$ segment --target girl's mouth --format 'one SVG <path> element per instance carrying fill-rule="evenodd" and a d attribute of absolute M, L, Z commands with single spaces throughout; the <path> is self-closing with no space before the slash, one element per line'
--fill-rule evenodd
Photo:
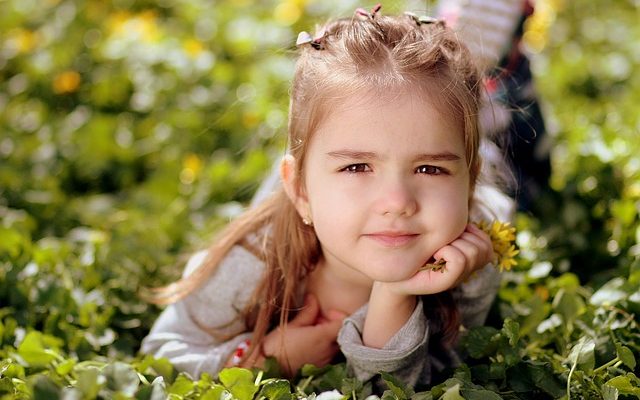
<path fill-rule="evenodd" d="M 416 241 L 420 234 L 415 233 L 403 232 L 376 232 L 374 233 L 363 235 L 367 238 L 371 239 L 376 242 L 386 247 L 400 247 L 408 245 Z"/>

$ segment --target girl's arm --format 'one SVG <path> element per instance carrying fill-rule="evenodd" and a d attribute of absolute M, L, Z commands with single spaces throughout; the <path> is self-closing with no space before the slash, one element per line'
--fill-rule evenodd
<path fill-rule="evenodd" d="M 429 324 L 424 314 L 422 300 L 418 298 L 416 305 L 409 318 L 399 330 L 380 348 L 366 346 L 363 342 L 362 335 L 368 310 L 368 305 L 364 306 L 355 313 L 346 319 L 338 336 L 338 342 L 350 369 L 358 379 L 365 381 L 372 378 L 381 371 L 389 372 L 409 385 L 414 385 L 418 383 L 428 383 L 430 379 L 430 360 L 428 354 L 428 342 L 430 333 Z"/>
<path fill-rule="evenodd" d="M 420 271 L 406 281 L 396 282 L 375 282 L 372 291 L 368 305 L 348 319 L 338 338 L 341 348 L 356 376 L 361 379 L 369 379 L 381 370 L 392 373 L 410 385 L 429 382 L 431 361 L 428 352 L 429 325 L 423 312 L 421 300 L 417 299 L 417 295 L 438 293 L 452 288 L 464 281 L 475 271 L 486 265 L 493 255 L 490 238 L 478 228 L 469 224 L 467 228 L 456 240 L 437 251 L 434 256 L 437 259 L 443 258 L 447 263 L 445 271 Z"/>
<path fill-rule="evenodd" d="M 338 342 L 351 370 L 360 380 L 369 380 L 381 371 L 390 372 L 408 385 L 427 384 L 431 382 L 431 370 L 449 362 L 429 353 L 429 340 L 432 330 L 424 313 L 422 300 L 418 297 L 412 314 L 403 326 L 380 348 L 366 346 L 362 340 L 368 304 L 345 320 L 338 337 Z M 498 273 L 493 265 L 488 264 L 474 275 L 468 282 L 464 282 L 454 290 L 454 296 L 458 302 L 462 323 L 466 327 L 482 325 L 500 284 Z"/>
<path fill-rule="evenodd" d="M 345 314 L 332 312 L 327 319 L 320 320 L 320 310 L 317 300 L 309 295 L 297 315 L 288 323 L 285 329 L 277 328 L 268 333 L 259 347 L 246 359 L 240 359 L 238 349 L 247 347 L 246 341 L 251 339 L 252 334 L 248 330 L 240 313 L 244 309 L 256 288 L 263 271 L 263 263 L 252 254 L 238 245 L 232 249 L 206 284 L 182 300 L 167 307 L 161 314 L 149 334 L 143 341 L 141 351 L 159 357 L 165 357 L 181 371 L 185 371 L 195 378 L 205 371 L 215 376 L 222 368 L 233 366 L 240 360 L 239 366 L 247 367 L 262 366 L 266 357 L 275 357 L 285 372 L 291 376 L 306 363 L 322 366 L 328 364 L 339 349 L 335 342 Z M 186 276 L 204 260 L 205 252 L 194 255 L 185 271 Z"/>
<path fill-rule="evenodd" d="M 409 318 L 416 304 L 416 296 L 439 293 L 453 288 L 469 278 L 472 273 L 490 262 L 493 257 L 493 249 L 489 236 L 474 225 L 469 223 L 463 233 L 455 240 L 435 252 L 434 257 L 437 261 L 441 259 L 446 260 L 446 267 L 443 271 L 422 270 L 407 280 L 396 282 L 375 282 L 369 300 L 369 308 L 364 327 L 363 342 L 370 347 L 382 347 Z"/>
<path fill-rule="evenodd" d="M 240 314 L 252 295 L 263 272 L 263 263 L 251 253 L 242 247 L 237 246 L 232 249 L 208 282 L 185 298 L 167 307 L 158 318 L 147 337 L 142 342 L 141 352 L 160 357 L 165 357 L 180 370 L 187 372 L 196 379 L 203 371 L 215 375 L 223 368 L 240 344 L 251 337 Z M 190 274 L 204 259 L 206 252 L 200 252 L 193 256 L 185 269 L 185 275 Z"/>

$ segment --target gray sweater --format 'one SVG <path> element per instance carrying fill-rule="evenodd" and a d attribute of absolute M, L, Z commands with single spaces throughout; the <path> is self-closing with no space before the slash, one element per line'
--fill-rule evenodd
<path fill-rule="evenodd" d="M 264 265 L 256 256 L 241 246 L 235 246 L 221 263 L 216 271 L 203 286 L 182 300 L 168 306 L 161 314 L 142 344 L 141 351 L 159 357 L 166 357 L 177 368 L 188 373 L 196 379 L 204 371 L 216 376 L 239 344 L 252 336 L 239 314 L 248 303 L 262 276 Z M 381 371 L 392 373 L 409 385 L 430 383 L 431 366 L 442 364 L 428 353 L 429 337 L 434 328 L 424 315 L 421 300 L 410 318 L 382 349 L 363 346 L 361 334 L 366 313 L 366 304 L 345 320 L 338 336 L 338 342 L 351 371 L 361 380 L 368 380 Z M 500 284 L 498 272 L 490 264 L 476 273 L 471 279 L 454 290 L 454 296 L 460 308 L 462 324 L 467 327 L 482 325 Z M 198 252 L 190 259 L 183 275 L 188 276 L 203 262 L 206 252 Z M 222 336 L 232 337 L 225 341 Z"/>

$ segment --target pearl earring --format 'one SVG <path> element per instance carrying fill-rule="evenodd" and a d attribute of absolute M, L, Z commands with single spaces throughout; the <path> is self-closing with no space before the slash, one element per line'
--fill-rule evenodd
<path fill-rule="evenodd" d="M 313 222 L 309 219 L 305 217 L 303 217 L 302 220 L 303 224 L 307 226 L 312 226 L 313 224 Z"/>

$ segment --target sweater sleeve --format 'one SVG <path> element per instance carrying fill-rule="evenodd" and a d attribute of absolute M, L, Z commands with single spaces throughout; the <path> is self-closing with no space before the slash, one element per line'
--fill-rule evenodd
<path fill-rule="evenodd" d="M 347 362 L 349 368 L 359 380 L 369 380 L 381 371 L 389 372 L 407 384 L 413 386 L 417 383 L 424 383 L 430 381 L 430 363 L 427 355 L 428 349 L 429 325 L 423 311 L 422 300 L 419 300 L 413 313 L 405 324 L 387 343 L 383 348 L 378 349 L 365 346 L 362 341 L 362 334 L 367 308 L 367 304 L 345 320 L 338 336 L 338 342 Z"/>
<path fill-rule="evenodd" d="M 240 343 L 250 337 L 241 314 L 253 293 L 263 270 L 263 262 L 241 246 L 235 246 L 220 264 L 216 271 L 203 286 L 181 300 L 166 307 L 154 324 L 148 336 L 142 341 L 141 352 L 159 357 L 166 357 L 178 370 L 186 372 L 197 379 L 201 373 L 206 372 L 216 376 Z M 206 255 L 204 251 L 195 254 L 187 264 L 184 275 L 188 276 L 203 262 Z"/>

